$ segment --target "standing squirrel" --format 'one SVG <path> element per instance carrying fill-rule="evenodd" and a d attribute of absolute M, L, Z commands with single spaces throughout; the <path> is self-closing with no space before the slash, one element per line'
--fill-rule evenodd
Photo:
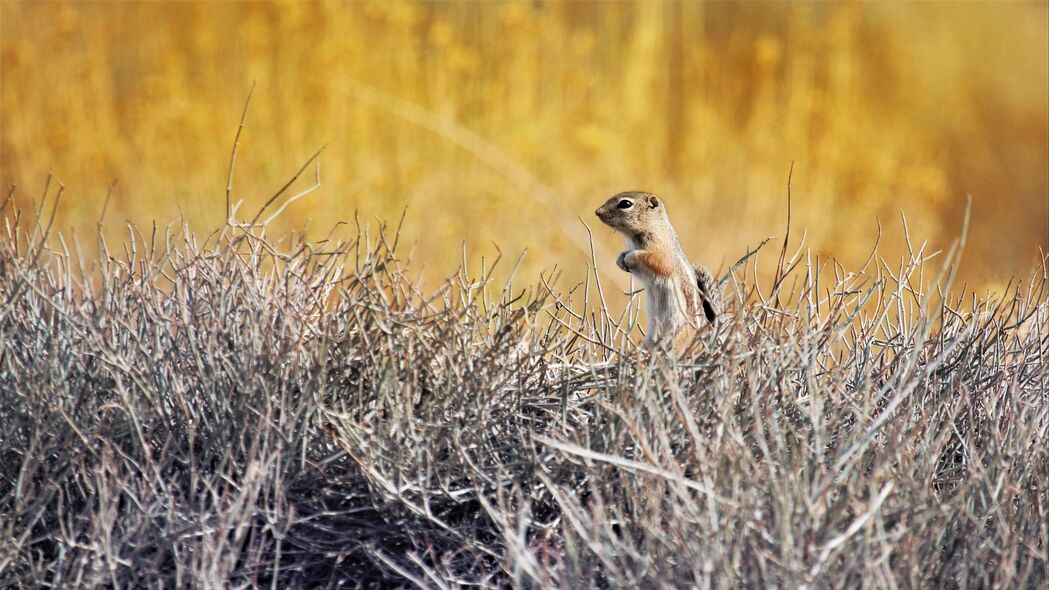
<path fill-rule="evenodd" d="M 618 256 L 617 264 L 622 270 L 636 275 L 645 287 L 648 318 L 646 344 L 652 344 L 666 337 L 674 339 L 684 327 L 699 328 L 701 314 L 713 324 L 722 311 L 718 284 L 705 268 L 693 266 L 688 259 L 669 220 L 664 203 L 656 195 L 639 191 L 617 193 L 594 212 L 604 223 L 623 235 L 627 249 Z"/>

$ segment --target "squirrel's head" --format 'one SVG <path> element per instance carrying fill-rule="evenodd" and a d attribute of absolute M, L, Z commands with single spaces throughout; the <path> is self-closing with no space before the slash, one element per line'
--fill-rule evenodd
<path fill-rule="evenodd" d="M 666 222 L 667 218 L 664 204 L 660 198 L 655 195 L 641 191 L 630 191 L 617 194 L 606 201 L 595 213 L 605 224 L 631 237 L 637 237 L 640 232 L 649 232 L 659 227 Z"/>

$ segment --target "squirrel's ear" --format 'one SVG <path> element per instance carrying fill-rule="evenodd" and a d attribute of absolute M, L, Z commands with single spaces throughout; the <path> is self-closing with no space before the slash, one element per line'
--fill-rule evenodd
<path fill-rule="evenodd" d="M 659 198 L 654 195 L 649 195 L 648 198 L 649 206 L 652 210 L 653 209 L 657 208 L 659 205 Z"/>

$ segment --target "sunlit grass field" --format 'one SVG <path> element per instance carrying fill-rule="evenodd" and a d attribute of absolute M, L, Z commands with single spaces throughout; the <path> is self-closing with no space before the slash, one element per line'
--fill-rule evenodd
<path fill-rule="evenodd" d="M 5 198 L 0 246 L 0 587 L 9 588 L 950 588 L 1045 588 L 1047 578 L 1049 480 L 1048 259 L 1001 297 L 951 296 L 951 273 L 915 252 L 899 264 L 876 256 L 856 267 L 809 266 L 801 253 L 789 256 L 771 282 L 756 280 L 755 257 L 723 279 L 724 314 L 679 356 L 636 347 L 635 315 L 610 312 L 600 283 L 591 275 L 582 288 L 494 281 L 483 267 L 460 268 L 431 290 L 414 279 L 418 269 L 404 262 L 396 230 L 362 232 L 318 249 L 300 239 L 265 240 L 261 227 L 229 225 L 206 239 L 181 227 L 161 229 L 155 239 L 109 248 L 103 239 L 74 249 Z"/>
<path fill-rule="evenodd" d="M 110 184 L 117 183 L 105 218 L 110 239 L 126 240 L 125 219 L 141 225 L 179 217 L 205 232 L 223 223 L 230 148 L 249 89 L 256 83 L 238 158 L 234 198 L 253 211 L 319 147 L 322 188 L 289 208 L 276 229 L 302 228 L 319 238 L 337 221 L 397 218 L 407 206 L 404 236 L 433 281 L 456 266 L 465 240 L 475 256 L 528 252 L 520 270 L 531 278 L 556 264 L 571 278 L 582 279 L 590 253 L 581 219 L 593 225 L 592 209 L 612 192 L 640 187 L 664 195 L 687 250 L 698 261 L 721 271 L 747 246 L 784 231 L 788 172 L 793 162 L 792 225 L 821 256 L 862 263 L 882 223 L 882 250 L 890 259 L 903 248 L 902 213 L 912 234 L 936 251 L 957 235 L 967 194 L 973 198 L 973 221 L 959 279 L 978 289 L 1001 290 L 1011 276 L 1027 273 L 1048 241 L 1047 4 L 1043 3 L 672 3 L 220 3 L 6 2 L 0 5 L 0 183 L 17 185 L 15 198 L 24 208 L 40 197 L 49 170 L 67 189 L 55 227 L 93 236 Z M 619 243 L 609 231 L 595 231 L 597 251 L 607 271 Z M 300 183 L 314 182 L 312 166 Z"/>
<path fill-rule="evenodd" d="M 1049 120 L 1047 3 L 535 3 L 0 2 L 0 588 L 1045 588 L 1049 578 Z M 611 193 L 637 187 L 661 194 L 689 255 L 718 276 L 724 312 L 678 352 L 641 347 L 642 297 L 613 263 L 621 244 L 592 214 Z"/>

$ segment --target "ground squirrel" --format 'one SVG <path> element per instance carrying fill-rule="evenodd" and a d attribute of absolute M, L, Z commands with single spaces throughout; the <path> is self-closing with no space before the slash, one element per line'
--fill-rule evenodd
<path fill-rule="evenodd" d="M 665 337 L 674 338 L 683 327 L 699 328 L 701 314 L 713 324 L 720 313 L 720 297 L 717 283 L 705 268 L 693 266 L 688 259 L 670 222 L 663 202 L 655 195 L 640 191 L 620 192 L 605 202 L 595 213 L 606 224 L 624 236 L 627 248 L 617 259 L 617 264 L 622 270 L 636 275 L 645 287 L 648 321 L 646 343 L 651 344 Z"/>

